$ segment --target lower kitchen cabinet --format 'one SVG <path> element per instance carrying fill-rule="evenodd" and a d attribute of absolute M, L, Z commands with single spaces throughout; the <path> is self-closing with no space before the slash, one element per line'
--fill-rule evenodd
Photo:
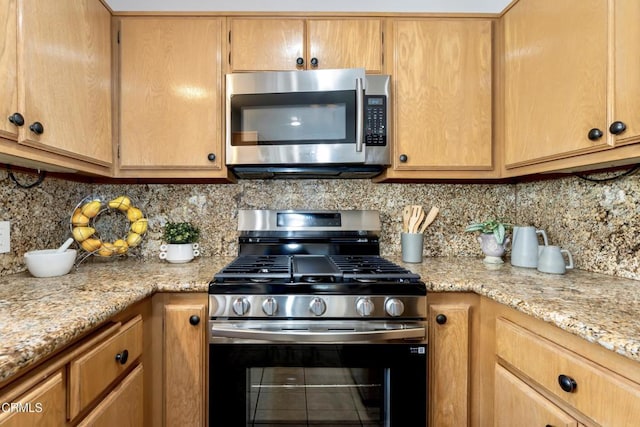
<path fill-rule="evenodd" d="M 577 421 L 535 391 L 500 365 L 496 365 L 495 376 L 495 427 L 532 426 L 577 427 Z"/>
<path fill-rule="evenodd" d="M 101 394 L 102 394 L 115 379 L 123 375 L 142 354 L 143 340 L 143 318 L 139 315 L 120 327 L 119 325 L 116 334 L 101 342 L 97 342 L 85 353 L 71 361 L 68 368 L 69 408 L 69 416 L 73 419 Z"/>
<path fill-rule="evenodd" d="M 143 366 L 139 365 L 82 421 L 78 427 L 85 427 L 138 426 L 142 426 L 144 417 L 143 402 L 144 395 L 143 390 L 144 386 L 143 377 Z"/>
<path fill-rule="evenodd" d="M 5 427 L 57 426 L 64 425 L 66 420 L 65 401 L 65 381 L 64 370 L 58 369 L 48 378 L 41 381 L 17 399 L 13 399 L 6 394 L 0 395 L 0 402 L 3 406 L 0 415 L 0 426 Z M 6 408 L 6 405 L 19 405 Z"/>
<path fill-rule="evenodd" d="M 491 363 L 483 365 L 483 369 L 492 370 L 495 375 L 493 379 L 493 408 L 484 408 L 489 412 L 493 411 L 494 426 L 530 425 L 577 426 L 625 426 L 636 425 L 640 417 L 640 367 L 638 363 L 564 331 L 554 326 L 518 312 L 505 306 L 482 299 L 483 337 L 489 342 L 495 338 L 495 357 Z"/>
<path fill-rule="evenodd" d="M 429 353 L 429 399 L 428 406 L 430 426 L 510 426 L 635 426 L 640 416 L 640 364 L 550 324 L 487 298 L 472 293 L 452 292 L 429 292 L 427 298 L 428 303 Z"/>
<path fill-rule="evenodd" d="M 158 293 L 153 298 L 153 308 L 155 325 L 154 337 L 158 338 L 154 352 L 158 357 L 154 361 L 154 377 L 156 381 L 153 388 L 156 393 L 153 397 L 154 412 L 152 425 L 159 426 L 202 427 L 206 422 L 207 394 L 206 382 L 208 345 L 207 334 L 207 293 Z"/>
<path fill-rule="evenodd" d="M 150 299 L 136 305 L 110 320 L 93 332 L 54 357 L 37 366 L 0 389 L 0 402 L 3 406 L 0 412 L 0 426 L 40 426 L 136 426 L 144 426 L 146 404 L 143 368 L 147 355 L 143 355 L 146 326 L 151 310 Z"/>
<path fill-rule="evenodd" d="M 471 294 L 450 293 L 429 293 L 428 298 L 428 321 L 429 335 L 428 339 L 429 363 L 429 426 L 466 426 L 471 424 L 472 413 L 476 413 L 471 381 L 473 365 L 471 350 L 478 335 L 479 321 L 479 296 Z"/>

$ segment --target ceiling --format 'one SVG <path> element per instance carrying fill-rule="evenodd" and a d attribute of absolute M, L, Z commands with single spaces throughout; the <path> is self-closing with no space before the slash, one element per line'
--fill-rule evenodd
<path fill-rule="evenodd" d="M 104 0 L 114 12 L 215 12 L 282 11 L 297 12 L 301 11 L 316 12 L 407 12 L 418 13 L 422 12 L 433 13 L 500 13 L 512 0 L 346 0 L 324 0 L 320 1 L 300 0 Z"/>

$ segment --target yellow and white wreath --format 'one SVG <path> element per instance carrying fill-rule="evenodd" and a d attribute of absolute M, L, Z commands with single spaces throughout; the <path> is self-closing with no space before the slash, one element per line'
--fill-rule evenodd
<path fill-rule="evenodd" d="M 107 202 L 99 198 L 87 197 L 76 207 L 71 217 L 71 228 L 72 236 L 82 249 L 92 254 L 104 257 L 126 254 L 129 249 L 138 246 L 147 230 L 148 222 L 141 210 L 133 205 L 130 198 L 126 196 L 120 196 Z M 108 210 L 113 210 L 125 214 L 129 222 L 127 234 L 112 242 L 102 241 L 95 227 L 95 221 L 101 213 Z"/>

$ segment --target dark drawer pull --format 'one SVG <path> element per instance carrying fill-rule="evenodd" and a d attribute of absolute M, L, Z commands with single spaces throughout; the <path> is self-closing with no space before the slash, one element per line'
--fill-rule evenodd
<path fill-rule="evenodd" d="M 575 392 L 577 388 L 577 382 L 572 378 L 568 376 L 561 374 L 558 378 L 558 382 L 563 391 L 570 393 Z"/>
<path fill-rule="evenodd" d="M 120 364 L 125 365 L 128 359 L 128 350 L 124 349 L 121 353 L 116 354 L 115 358 L 116 362 L 117 360 Z"/>

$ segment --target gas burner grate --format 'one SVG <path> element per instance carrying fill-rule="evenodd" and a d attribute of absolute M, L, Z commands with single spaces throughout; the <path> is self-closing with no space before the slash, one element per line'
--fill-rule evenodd
<path fill-rule="evenodd" d="M 290 257 L 283 255 L 245 255 L 237 258 L 219 272 L 215 274 L 214 279 L 219 282 L 249 281 L 260 282 L 266 282 L 278 280 L 288 281 L 291 275 L 291 264 Z"/>
<path fill-rule="evenodd" d="M 363 282 L 370 282 L 383 280 L 398 281 L 420 281 L 420 276 L 411 272 L 410 271 L 379 256 L 357 255 L 330 255 L 331 260 L 335 263 L 342 272 L 345 280 L 353 280 Z"/>

